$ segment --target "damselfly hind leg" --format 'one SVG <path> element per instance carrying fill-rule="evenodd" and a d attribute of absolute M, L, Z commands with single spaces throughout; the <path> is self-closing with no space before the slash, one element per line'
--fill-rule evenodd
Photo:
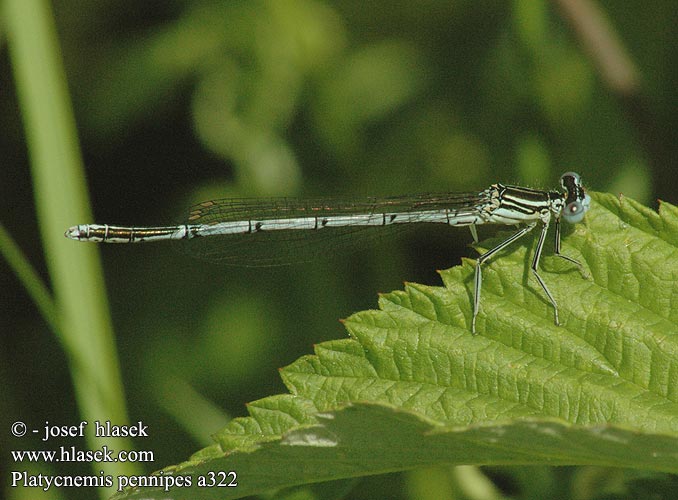
<path fill-rule="evenodd" d="M 506 240 L 477 258 L 476 262 L 474 288 L 473 316 L 472 317 L 472 333 L 476 334 L 476 318 L 479 311 L 481 287 L 482 285 L 482 273 L 481 268 L 482 264 L 488 261 L 492 256 L 529 232 L 536 226 L 536 222 L 533 222 L 519 230 Z"/>

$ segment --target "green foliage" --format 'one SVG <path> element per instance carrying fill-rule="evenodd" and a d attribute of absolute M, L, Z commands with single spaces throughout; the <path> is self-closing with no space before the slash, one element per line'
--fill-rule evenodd
<path fill-rule="evenodd" d="M 239 488 L 218 488 L 201 491 L 201 498 L 234 498 L 274 488 L 439 464 L 591 464 L 678 472 L 678 345 L 676 341 L 676 312 L 678 264 L 671 258 L 677 247 L 678 209 L 663 203 L 658 214 L 629 199 L 594 193 L 594 203 L 584 224 L 574 227 L 566 239 L 564 252 L 581 260 L 589 273 L 586 277 L 554 257 L 544 257 L 544 274 L 560 304 L 564 326 L 555 327 L 549 306 L 524 271 L 530 248 L 518 247 L 487 267 L 479 335 L 469 333 L 471 263 L 442 272 L 445 288 L 408 284 L 405 289 L 381 296 L 380 310 L 359 312 L 345 321 L 351 338 L 320 343 L 312 356 L 303 356 L 280 373 L 291 394 L 268 397 L 248 405 L 249 417 L 236 419 L 214 437 L 218 443 L 197 453 L 187 462 L 172 468 L 174 474 L 191 474 L 194 478 L 211 470 L 236 471 Z M 146 489 L 123 497 L 161 498 L 164 492 Z M 197 490 L 175 489 L 174 498 L 191 498 Z"/>

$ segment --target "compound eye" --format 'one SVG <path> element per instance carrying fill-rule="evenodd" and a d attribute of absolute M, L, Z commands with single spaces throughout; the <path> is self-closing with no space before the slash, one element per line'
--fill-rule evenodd
<path fill-rule="evenodd" d="M 560 177 L 561 184 L 564 184 L 566 180 L 570 180 L 570 177 L 574 183 L 579 184 L 580 184 L 581 180 L 580 175 L 574 172 L 566 172 Z"/>
<path fill-rule="evenodd" d="M 570 203 L 565 206 L 562 213 L 562 217 L 569 223 L 574 224 L 580 222 L 583 218 L 586 212 L 588 207 L 579 201 L 575 201 Z"/>

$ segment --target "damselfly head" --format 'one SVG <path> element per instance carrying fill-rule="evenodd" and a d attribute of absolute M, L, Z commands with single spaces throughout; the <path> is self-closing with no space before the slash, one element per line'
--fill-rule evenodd
<path fill-rule="evenodd" d="M 585 214 L 590 207 L 590 196 L 586 193 L 584 188 L 581 183 L 581 178 L 577 173 L 571 172 L 567 172 L 561 176 L 560 182 L 566 193 L 565 205 L 561 214 L 562 218 L 568 222 L 574 224 L 582 221 Z"/>

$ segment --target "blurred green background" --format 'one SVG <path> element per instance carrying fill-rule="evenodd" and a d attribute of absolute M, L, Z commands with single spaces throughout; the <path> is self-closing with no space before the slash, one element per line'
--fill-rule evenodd
<path fill-rule="evenodd" d="M 581 2 L 437 0 L 360 2 L 355 0 L 208 1 L 54 0 L 52 6 L 77 125 L 95 220 L 63 220 L 61 226 L 41 229 L 61 233 L 70 225 L 90 222 L 141 225 L 181 222 L 188 206 L 205 199 L 248 196 L 353 196 L 477 190 L 497 181 L 554 189 L 561 172 L 577 170 L 591 189 L 624 194 L 656 207 L 655 198 L 677 203 L 676 93 L 678 64 L 675 48 L 676 1 L 596 2 L 601 18 L 575 10 Z M 156 462 L 146 472 L 183 460 L 207 442 L 229 417 L 246 415 L 245 402 L 285 391 L 276 370 L 312 350 L 312 344 L 346 335 L 338 320 L 358 310 L 376 307 L 377 293 L 399 288 L 405 280 L 439 285 L 436 270 L 459 264 L 461 256 L 474 256 L 468 231 L 445 228 L 422 228 L 350 254 L 301 266 L 258 269 L 225 268 L 192 260 L 163 244 L 100 248 L 130 418 L 150 425 L 151 436 L 136 445 L 156 452 Z M 75 423 L 80 420 L 65 353 L 6 262 L 0 262 L 0 366 L 3 433 L 14 419 Z M 0 220 L 48 284 L 46 259 L 41 243 L 26 142 L 11 61 L 0 24 L 0 151 Z M 569 498 L 576 490 L 581 498 L 593 498 L 590 477 L 616 486 L 618 477 L 584 469 L 510 468 L 488 471 L 506 493 L 522 498 Z M 461 498 L 440 470 L 360 480 L 349 498 Z M 85 464 L 67 470 L 89 473 Z M 2 437 L 2 449 L 13 445 Z M 481 238 L 494 230 L 481 228 Z"/>

